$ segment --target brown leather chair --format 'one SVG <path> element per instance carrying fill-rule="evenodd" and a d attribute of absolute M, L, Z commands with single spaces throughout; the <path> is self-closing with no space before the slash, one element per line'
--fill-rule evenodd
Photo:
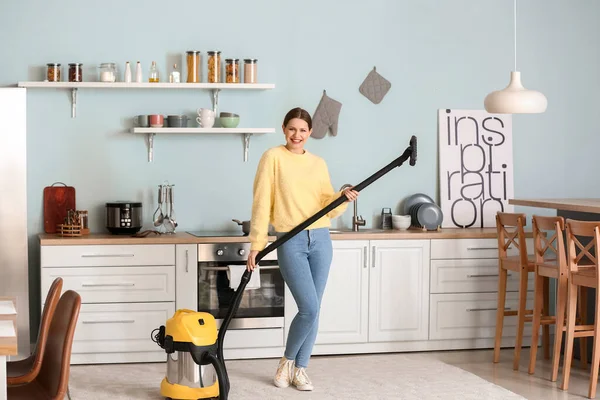
<path fill-rule="evenodd" d="M 51 323 L 42 363 L 39 373 L 32 382 L 22 385 L 8 387 L 8 400 L 62 400 L 67 393 L 69 380 L 71 352 L 75 329 L 79 314 L 81 303 L 81 297 L 76 291 L 68 290 L 61 296 Z"/>
<path fill-rule="evenodd" d="M 7 385 L 18 385 L 30 382 L 38 375 L 41 367 L 48 337 L 48 331 L 62 291 L 63 283 L 62 278 L 58 277 L 53 282 L 47 294 L 40 324 L 36 346 L 34 350 L 30 356 L 22 360 L 7 362 Z"/>

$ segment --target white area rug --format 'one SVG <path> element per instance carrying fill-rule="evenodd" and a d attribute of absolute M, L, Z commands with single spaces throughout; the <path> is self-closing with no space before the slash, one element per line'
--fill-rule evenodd
<path fill-rule="evenodd" d="M 281 389 L 274 386 L 272 380 L 278 359 L 227 361 L 227 366 L 232 387 L 229 398 L 233 400 L 244 399 L 315 399 L 324 400 L 377 399 L 420 400 L 424 399 L 507 400 L 524 398 L 461 369 L 428 357 L 424 354 L 384 354 L 376 355 L 313 357 L 307 371 L 316 389 L 311 392 L 301 392 L 292 387 Z M 72 366 L 70 382 L 72 400 L 109 399 L 113 400 L 162 399 L 159 391 L 160 383 L 166 373 L 166 364 L 156 363 L 152 364 L 129 364 Z"/>

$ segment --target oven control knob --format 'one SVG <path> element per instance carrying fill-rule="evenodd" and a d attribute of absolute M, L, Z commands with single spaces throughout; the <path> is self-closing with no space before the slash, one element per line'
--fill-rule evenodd
<path fill-rule="evenodd" d="M 216 253 L 218 257 L 219 256 L 223 256 L 224 252 L 223 249 L 218 249 Z"/>
<path fill-rule="evenodd" d="M 240 256 L 244 256 L 245 254 L 245 250 L 243 249 L 239 249 L 238 251 L 238 255 Z"/>

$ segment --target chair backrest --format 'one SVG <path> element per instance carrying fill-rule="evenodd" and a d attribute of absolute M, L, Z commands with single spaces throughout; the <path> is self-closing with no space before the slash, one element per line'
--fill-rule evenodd
<path fill-rule="evenodd" d="M 537 263 L 549 263 L 555 261 L 559 268 L 560 272 L 566 274 L 567 270 L 567 266 L 566 253 L 563 235 L 565 228 L 565 222 L 563 217 L 550 217 L 533 215 L 532 220 L 534 247 L 534 253 Z"/>
<path fill-rule="evenodd" d="M 567 218 L 566 223 L 567 254 L 568 266 L 571 271 L 577 271 L 580 266 L 594 266 L 598 269 L 598 265 L 600 246 L 600 221 L 580 221 Z"/>
<path fill-rule="evenodd" d="M 519 251 L 520 261 L 521 265 L 527 265 L 528 261 L 528 255 L 524 228 L 526 225 L 526 216 L 522 213 L 509 213 L 497 212 L 496 216 L 496 220 L 498 243 L 499 258 L 502 259 L 507 257 L 507 251 L 510 245 L 514 245 Z"/>
<path fill-rule="evenodd" d="M 51 285 L 47 294 L 38 331 L 38 335 L 34 351 L 35 356 L 33 368 L 36 374 L 38 372 L 42 362 L 51 322 L 61 295 L 63 284 L 63 278 L 57 277 Z"/>
<path fill-rule="evenodd" d="M 71 353 L 75 328 L 79 314 L 81 303 L 81 297 L 76 291 L 68 290 L 61 297 L 59 301 L 53 318 L 50 326 L 47 345 L 44 352 L 44 359 L 37 380 L 51 398 L 63 398 L 67 391 L 69 377 Z"/>

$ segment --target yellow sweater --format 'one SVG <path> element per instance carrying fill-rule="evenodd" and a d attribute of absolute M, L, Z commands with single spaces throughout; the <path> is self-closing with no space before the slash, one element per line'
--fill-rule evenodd
<path fill-rule="evenodd" d="M 268 224 L 272 224 L 276 232 L 287 232 L 306 220 L 341 195 L 340 191 L 335 191 L 332 186 L 327 166 L 323 159 L 306 151 L 302 154 L 297 154 L 290 151 L 283 145 L 268 149 L 260 159 L 254 182 L 251 227 L 249 238 L 252 250 L 261 250 L 266 247 L 268 240 Z M 330 220 L 341 214 L 346 210 L 349 203 L 345 202 L 312 224 L 306 229 L 312 229 L 330 226 Z"/>

